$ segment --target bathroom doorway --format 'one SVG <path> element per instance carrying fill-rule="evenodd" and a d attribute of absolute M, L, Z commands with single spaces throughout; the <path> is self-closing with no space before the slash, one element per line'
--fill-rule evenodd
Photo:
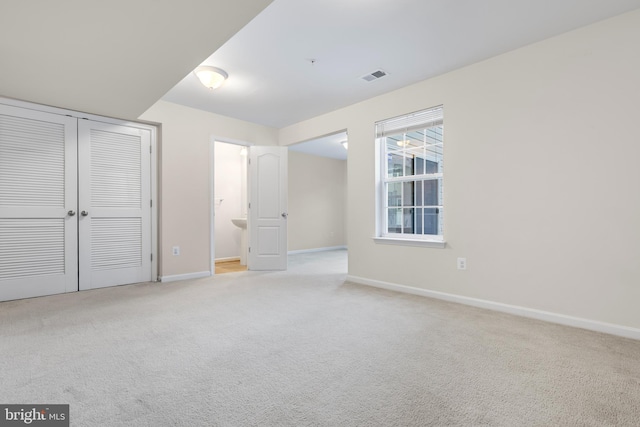
<path fill-rule="evenodd" d="M 210 143 L 210 274 L 216 275 L 216 263 L 235 261 L 249 269 L 258 271 L 277 270 L 286 270 L 288 253 L 287 248 L 287 157 L 288 151 L 286 147 L 270 146 L 253 146 L 233 141 L 225 141 L 212 137 Z"/>
<path fill-rule="evenodd" d="M 216 140 L 211 143 L 211 164 L 212 168 L 211 185 L 212 214 L 211 255 L 210 266 L 213 274 L 218 274 L 243 271 L 247 270 L 246 250 L 247 186 L 247 146 L 243 144 Z"/>

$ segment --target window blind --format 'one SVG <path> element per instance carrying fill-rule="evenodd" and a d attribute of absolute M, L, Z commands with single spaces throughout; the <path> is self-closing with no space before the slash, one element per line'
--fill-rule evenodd
<path fill-rule="evenodd" d="M 443 106 L 439 106 L 433 108 L 381 121 L 375 123 L 376 134 L 376 138 L 406 132 L 422 129 L 443 124 Z"/>

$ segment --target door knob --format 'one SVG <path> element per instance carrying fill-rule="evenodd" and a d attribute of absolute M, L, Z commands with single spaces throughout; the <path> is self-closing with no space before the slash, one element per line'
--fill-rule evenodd
<path fill-rule="evenodd" d="M 81 213 L 82 216 L 87 216 L 89 214 L 88 211 L 83 210 Z"/>
<path fill-rule="evenodd" d="M 76 212 L 73 210 L 69 210 L 67 214 L 69 215 L 67 216 L 75 216 Z"/>
<path fill-rule="evenodd" d="M 281 216 L 286 219 L 288 216 L 288 214 L 286 213 L 282 213 Z"/>

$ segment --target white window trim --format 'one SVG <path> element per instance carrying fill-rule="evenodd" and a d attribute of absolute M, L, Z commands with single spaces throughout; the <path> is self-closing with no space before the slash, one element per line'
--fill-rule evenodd
<path fill-rule="evenodd" d="M 383 190 L 386 182 L 400 181 L 405 181 L 407 177 L 391 177 L 384 179 L 382 177 L 382 172 L 386 170 L 386 159 L 382 157 L 381 136 L 376 133 L 375 144 L 375 162 L 377 166 L 375 170 L 376 193 L 375 216 L 376 235 L 372 237 L 376 244 L 407 246 L 434 248 L 446 248 L 446 242 L 443 235 L 413 235 L 407 234 L 385 233 L 386 227 L 386 223 L 385 198 L 383 194 Z M 442 178 L 442 173 L 421 175 L 412 176 L 411 179 L 431 178 Z M 439 106 L 428 110 L 434 110 L 443 106 Z M 413 115 L 407 115 L 408 118 Z"/>
<path fill-rule="evenodd" d="M 378 244 L 396 245 L 405 246 L 423 247 L 436 248 L 446 248 L 446 241 L 443 239 L 437 239 L 438 236 L 428 235 L 429 238 L 418 238 L 419 236 L 412 237 L 411 239 L 394 237 L 384 236 L 386 237 L 373 237 L 374 242 Z"/>

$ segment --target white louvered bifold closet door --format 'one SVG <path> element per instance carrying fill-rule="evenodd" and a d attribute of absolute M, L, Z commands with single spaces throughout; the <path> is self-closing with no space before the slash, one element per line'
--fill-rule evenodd
<path fill-rule="evenodd" d="M 150 142 L 150 130 L 84 120 L 78 120 L 79 205 L 79 286 L 81 290 L 147 281 L 151 281 L 151 269 Z"/>
<path fill-rule="evenodd" d="M 24 109 L 0 104 L 0 301 L 75 291 L 78 291 L 77 261 L 77 218 L 75 214 L 77 199 L 77 130 L 75 118 Z"/>

